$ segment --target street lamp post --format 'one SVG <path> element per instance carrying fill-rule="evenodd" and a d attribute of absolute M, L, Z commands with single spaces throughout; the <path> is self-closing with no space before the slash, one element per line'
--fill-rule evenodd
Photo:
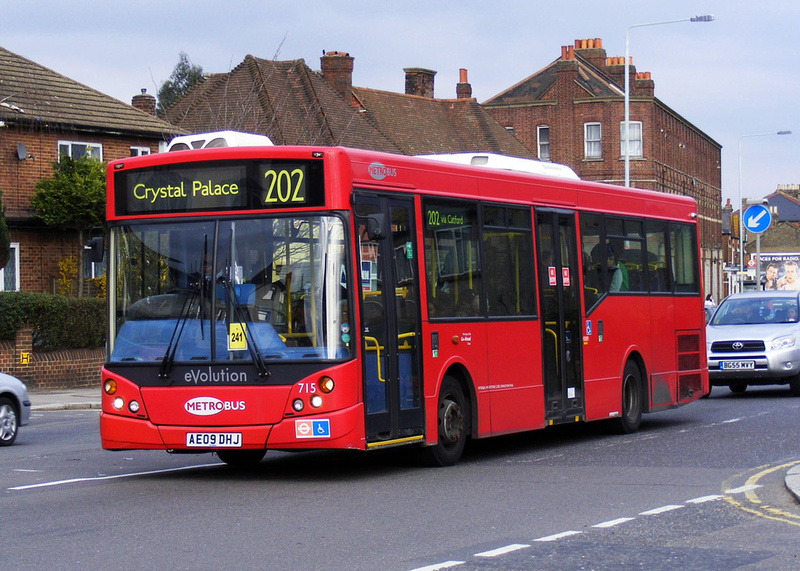
<path fill-rule="evenodd" d="M 631 29 L 639 27 L 644 27 L 677 23 L 684 22 L 710 22 L 714 20 L 714 15 L 702 15 L 689 18 L 665 21 L 632 25 L 626 30 L 625 41 L 624 84 L 624 152 L 625 186 L 630 188 L 630 161 L 629 140 L 630 108 L 629 49 L 629 34 Z"/>
<path fill-rule="evenodd" d="M 788 130 L 783 131 L 752 134 L 740 136 L 738 143 L 738 177 L 739 221 L 738 225 L 739 229 L 739 292 L 743 291 L 744 281 L 744 249 L 745 245 L 744 234 L 744 225 L 743 220 L 744 216 L 742 182 L 742 140 L 746 138 L 779 135 L 790 135 L 792 132 Z M 758 280 L 760 268 L 756 268 L 756 276 Z"/>

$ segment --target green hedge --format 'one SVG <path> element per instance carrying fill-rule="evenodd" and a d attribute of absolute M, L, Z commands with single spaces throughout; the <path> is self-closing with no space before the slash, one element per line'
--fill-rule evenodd
<path fill-rule="evenodd" d="M 18 329 L 27 321 L 33 328 L 33 346 L 35 350 L 45 351 L 59 349 L 94 348 L 104 346 L 106 334 L 106 300 L 91 298 L 69 298 L 59 295 L 19 292 L 0 292 L 0 339 L 13 340 Z"/>

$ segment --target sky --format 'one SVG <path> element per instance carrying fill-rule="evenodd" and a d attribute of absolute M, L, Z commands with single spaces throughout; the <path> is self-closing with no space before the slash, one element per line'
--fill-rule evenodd
<path fill-rule="evenodd" d="M 115 0 L 30 0 L 5 3 L 0 20 L 0 46 L 126 103 L 143 88 L 153 95 L 169 77 L 183 52 L 207 73 L 228 72 L 250 54 L 264 59 L 301 60 L 317 71 L 323 51 L 345 51 L 354 57 L 354 85 L 403 93 L 406 66 L 435 70 L 435 97 L 454 98 L 459 69 L 466 68 L 475 99 L 482 103 L 560 58 L 561 46 L 572 45 L 576 39 L 601 38 L 608 56 L 624 56 L 626 34 L 636 70 L 651 72 L 657 98 L 722 146 L 722 193 L 735 204 L 741 187 L 743 198 L 760 198 L 776 190 L 778 185 L 800 184 L 800 69 L 794 44 L 800 22 L 800 3 L 795 0 L 673 0 L 667 3 L 648 0 L 564 0 L 557 2 L 526 0 L 316 0 L 225 0 L 141 0 L 122 2 Z M 711 13 L 716 19 L 708 24 L 683 22 L 640 27 L 631 26 L 683 19 Z M 793 135 L 774 135 L 788 129 Z"/>

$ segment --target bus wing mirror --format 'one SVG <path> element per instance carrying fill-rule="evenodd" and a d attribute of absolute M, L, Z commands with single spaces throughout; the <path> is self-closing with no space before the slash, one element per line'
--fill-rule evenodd
<path fill-rule="evenodd" d="M 385 219 L 385 215 L 382 213 L 376 213 L 368 216 L 366 220 L 366 229 L 368 238 L 373 241 L 382 240 L 386 238 L 384 231 Z"/>
<path fill-rule="evenodd" d="M 90 239 L 88 244 L 90 251 L 90 255 L 92 263 L 99 263 L 103 261 L 104 255 L 104 241 L 103 237 L 95 237 Z"/>

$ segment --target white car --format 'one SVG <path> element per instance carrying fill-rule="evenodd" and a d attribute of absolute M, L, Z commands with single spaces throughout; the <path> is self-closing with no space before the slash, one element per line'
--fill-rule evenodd
<path fill-rule="evenodd" d="M 758 385 L 789 384 L 792 394 L 800 397 L 800 291 L 755 291 L 731 295 L 721 303 L 706 327 L 707 355 L 710 386 L 729 386 L 733 392 L 744 392 L 748 385 Z"/>
<path fill-rule="evenodd" d="M 28 424 L 30 417 L 31 405 L 25 384 L 16 378 L 0 372 L 0 446 L 8 446 L 14 443 L 18 435 L 19 427 Z"/>

